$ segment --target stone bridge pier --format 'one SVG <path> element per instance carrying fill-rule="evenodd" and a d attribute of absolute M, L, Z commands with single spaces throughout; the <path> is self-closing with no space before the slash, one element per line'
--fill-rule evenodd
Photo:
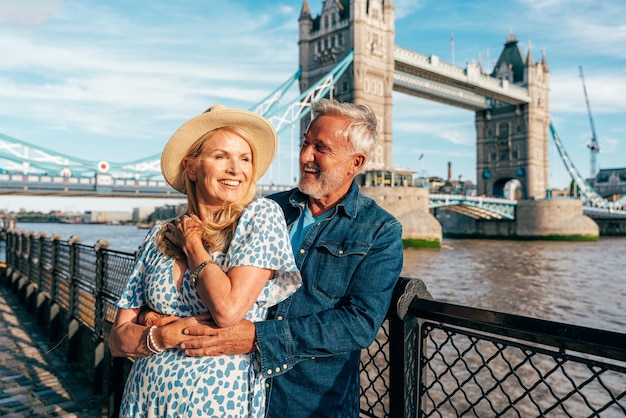
<path fill-rule="evenodd" d="M 361 187 L 361 192 L 374 200 L 382 207 L 396 217 L 401 223 L 403 227 L 403 243 L 409 247 L 440 247 L 442 239 L 442 226 L 429 211 L 429 191 L 423 188 L 413 187 Z"/>

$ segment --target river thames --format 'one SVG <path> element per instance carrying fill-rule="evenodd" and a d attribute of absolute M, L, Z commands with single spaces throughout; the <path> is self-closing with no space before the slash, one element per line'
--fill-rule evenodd
<path fill-rule="evenodd" d="M 574 242 L 443 239 L 442 249 L 405 249 L 403 276 L 423 279 L 434 299 L 451 303 L 561 322 L 626 333 L 626 237 L 614 238 L 602 237 L 598 242 Z M 133 226 L 29 223 L 19 223 L 18 228 L 25 231 L 44 232 L 49 236 L 56 231 L 64 241 L 77 234 L 85 245 L 94 245 L 101 237 L 108 240 L 110 249 L 133 253 L 141 243 L 148 231 Z"/>

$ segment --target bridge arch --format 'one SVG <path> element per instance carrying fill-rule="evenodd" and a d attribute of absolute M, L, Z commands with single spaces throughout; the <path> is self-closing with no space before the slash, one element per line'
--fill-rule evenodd
<path fill-rule="evenodd" d="M 507 177 L 496 180 L 493 184 L 493 187 L 490 195 L 495 197 L 502 198 L 506 198 L 514 200 L 521 200 L 525 198 L 523 194 L 523 184 L 521 180 L 517 178 L 505 178 Z"/>

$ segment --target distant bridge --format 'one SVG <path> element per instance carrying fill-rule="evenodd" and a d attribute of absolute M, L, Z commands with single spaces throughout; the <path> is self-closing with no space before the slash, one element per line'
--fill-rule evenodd
<path fill-rule="evenodd" d="M 501 198 L 481 197 L 461 195 L 437 194 L 431 194 L 429 197 L 430 202 L 429 209 L 442 208 L 446 208 L 474 219 L 493 220 L 514 220 L 517 201 Z"/>
<path fill-rule="evenodd" d="M 107 174 L 100 174 L 90 177 L 73 177 L 14 174 L 0 173 L 0 190 L 6 195 L 83 197 L 130 198 L 160 198 L 185 199 L 185 196 L 172 188 L 163 180 L 116 178 Z M 429 194 L 429 209 L 445 208 L 477 220 L 515 220 L 517 201 L 509 199 L 479 196 L 471 196 L 456 194 Z M 614 218 L 626 218 L 626 211 L 608 208 L 602 208 L 583 206 L 583 213 L 593 218 L 599 219 Z M 293 188 L 293 185 L 259 185 L 260 191 L 263 196 Z"/>
<path fill-rule="evenodd" d="M 442 208 L 456 212 L 474 219 L 491 220 L 515 220 L 516 214 L 517 201 L 503 198 L 499 198 L 441 194 L 431 194 L 429 197 L 430 202 L 429 209 Z M 583 214 L 595 219 L 626 219 L 626 210 L 621 210 L 609 208 L 603 208 L 583 206 Z"/>
<path fill-rule="evenodd" d="M 99 174 L 88 177 L 71 177 L 28 174 L 18 174 L 0 173 L 0 190 L 3 195 L 38 196 L 73 197 L 137 198 L 160 198 L 185 199 L 186 197 L 168 185 L 164 179 L 146 179 L 118 178 L 108 174 Z M 291 188 L 294 186 L 259 185 L 262 194 L 266 195 Z"/>

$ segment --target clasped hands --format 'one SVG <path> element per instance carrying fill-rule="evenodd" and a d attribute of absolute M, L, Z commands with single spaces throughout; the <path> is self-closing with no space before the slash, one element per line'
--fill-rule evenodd
<path fill-rule="evenodd" d="M 140 325 L 149 326 L 161 326 L 170 325 L 175 327 L 179 325 L 183 327 L 180 331 L 185 337 L 181 339 L 180 348 L 184 350 L 185 354 L 191 356 L 209 356 L 243 354 L 251 352 L 255 350 L 256 331 L 253 323 L 244 319 L 231 327 L 219 328 L 211 321 L 209 313 L 193 316 L 195 322 L 189 323 L 188 319 L 170 315 L 160 314 L 145 307 L 140 311 L 137 321 Z"/>

